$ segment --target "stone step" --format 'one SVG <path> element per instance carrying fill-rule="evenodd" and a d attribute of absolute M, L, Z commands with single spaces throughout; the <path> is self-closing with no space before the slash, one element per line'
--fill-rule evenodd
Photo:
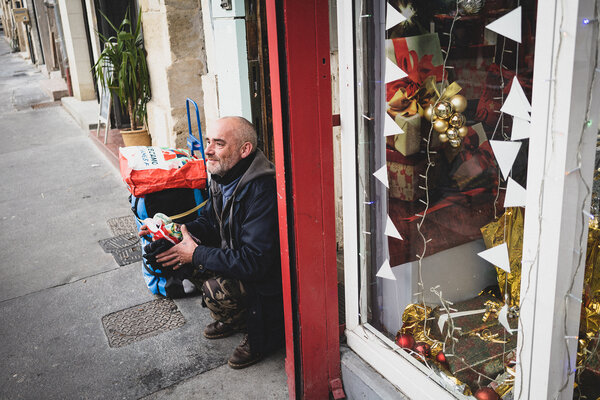
<path fill-rule="evenodd" d="M 62 105 L 65 109 L 75 120 L 84 131 L 88 132 L 89 130 L 96 129 L 98 121 L 99 105 L 96 100 L 86 101 L 80 101 L 73 97 L 63 97 L 61 100 Z"/>
<path fill-rule="evenodd" d="M 61 78 L 57 79 L 45 79 L 40 82 L 40 86 L 44 92 L 50 96 L 54 101 L 60 100 L 62 98 L 68 96 L 68 89 L 65 81 Z"/>

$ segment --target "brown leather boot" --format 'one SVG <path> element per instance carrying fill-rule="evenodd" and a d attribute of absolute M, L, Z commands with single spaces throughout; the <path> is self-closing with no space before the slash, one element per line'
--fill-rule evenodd
<path fill-rule="evenodd" d="M 223 323 L 219 321 L 215 321 L 207 326 L 203 332 L 204 336 L 208 339 L 215 339 L 224 338 L 230 336 L 239 331 L 239 330 L 230 325 Z"/>
<path fill-rule="evenodd" d="M 236 369 L 240 369 L 245 368 L 258 362 L 263 358 L 262 354 L 257 352 L 253 352 L 250 347 L 247 334 L 245 334 L 241 343 L 237 346 L 232 355 L 228 360 L 228 364 L 231 368 Z"/>

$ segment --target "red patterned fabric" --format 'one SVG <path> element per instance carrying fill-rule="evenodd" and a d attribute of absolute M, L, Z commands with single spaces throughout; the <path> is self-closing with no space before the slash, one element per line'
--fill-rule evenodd
<path fill-rule="evenodd" d="M 491 127 L 495 126 L 500 116 L 500 110 L 502 106 L 502 101 L 499 97 L 503 95 L 504 99 L 508 96 L 514 75 L 514 71 L 502 69 L 502 74 L 504 81 L 504 88 L 502 91 L 502 79 L 500 73 L 500 67 L 496 64 L 492 64 L 488 69 L 484 89 L 479 101 L 475 117 L 475 120 L 482 122 Z M 530 97 L 532 86 L 531 80 L 518 76 L 519 81 L 526 94 Z"/>

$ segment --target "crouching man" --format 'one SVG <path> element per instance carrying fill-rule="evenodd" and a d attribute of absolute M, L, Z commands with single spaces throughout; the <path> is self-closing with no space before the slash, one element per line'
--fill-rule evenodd
<path fill-rule="evenodd" d="M 205 327 L 204 336 L 209 339 L 223 338 L 238 332 L 245 332 L 244 338 L 234 351 L 228 362 L 229 366 L 236 369 L 243 368 L 256 363 L 267 353 L 281 346 L 284 337 L 280 258 L 275 173 L 274 166 L 257 147 L 257 134 L 251 123 L 240 117 L 226 117 L 218 120 L 207 134 L 206 160 L 207 170 L 211 173 L 210 198 L 198 219 L 182 226 L 183 241 L 156 257 L 163 265 L 177 268 L 184 264 L 192 263 L 193 271 L 190 280 L 202 291 L 203 303 L 210 309 L 212 318 L 216 321 Z"/>

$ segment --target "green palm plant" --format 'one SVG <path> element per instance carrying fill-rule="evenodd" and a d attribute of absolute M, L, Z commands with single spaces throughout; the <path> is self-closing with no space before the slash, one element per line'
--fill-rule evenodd
<path fill-rule="evenodd" d="M 103 13 L 102 15 L 115 32 L 115 36 L 106 37 L 98 32 L 100 38 L 105 46 L 93 68 L 93 69 L 101 84 L 116 93 L 122 107 L 127 110 L 130 119 L 132 131 L 146 123 L 147 117 L 146 105 L 151 98 L 149 75 L 140 27 L 141 27 L 141 12 L 134 27 L 131 23 L 128 10 L 123 20 L 117 29 Z"/>

